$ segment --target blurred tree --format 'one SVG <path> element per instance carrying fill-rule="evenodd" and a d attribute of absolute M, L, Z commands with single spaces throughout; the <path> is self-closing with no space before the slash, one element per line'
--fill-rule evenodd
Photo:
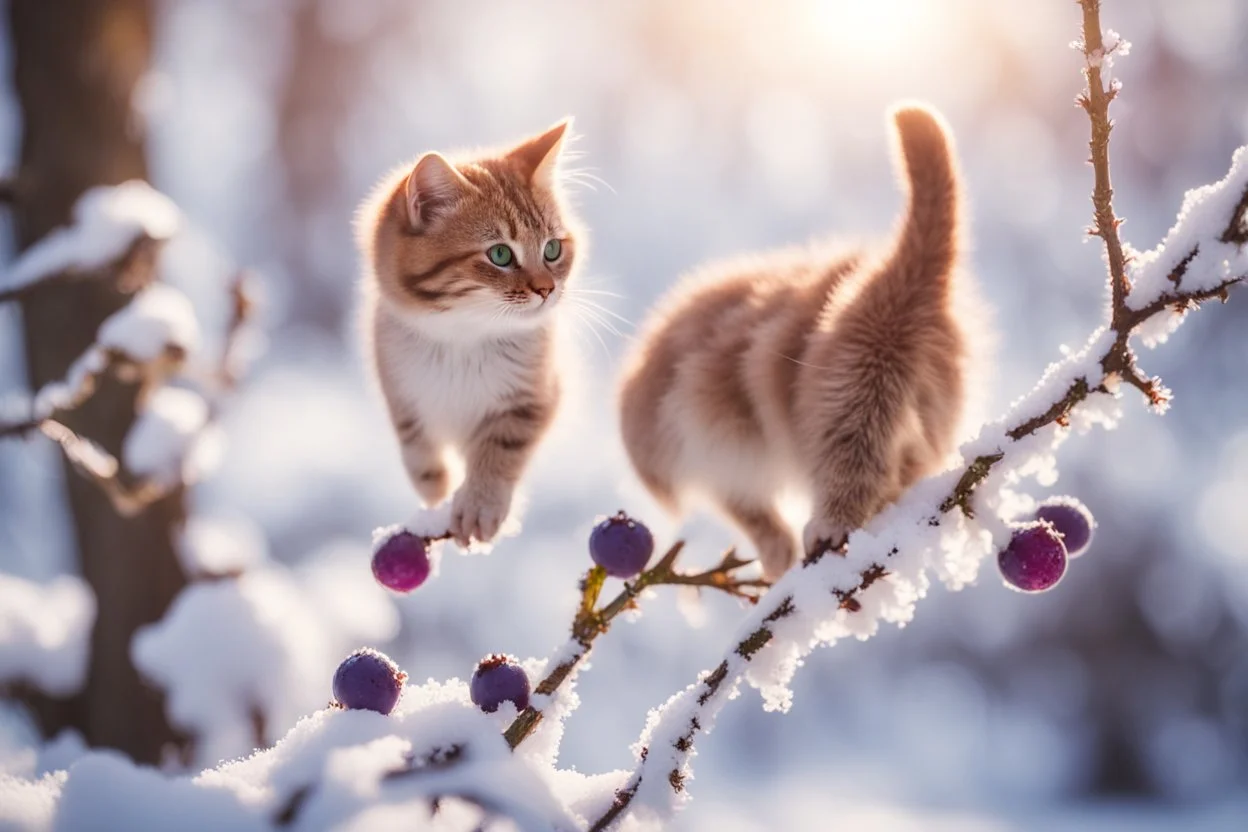
<path fill-rule="evenodd" d="M 11 0 L 7 8 L 14 54 L 13 75 L 23 123 L 20 162 L 14 185 L 13 212 L 18 247 L 24 249 L 69 220 L 74 202 L 88 188 L 147 177 L 142 131 L 131 104 L 150 60 L 152 12 L 149 0 L 81 0 L 71 6 L 39 0 Z M 74 524 L 81 573 L 94 590 L 99 605 L 84 691 L 69 700 L 55 701 L 33 694 L 26 696 L 47 736 L 67 727 L 78 729 L 89 745 L 119 748 L 141 762 L 158 763 L 169 745 L 183 742 L 167 723 L 159 694 L 141 681 L 130 660 L 130 640 L 137 627 L 159 620 L 186 581 L 174 551 L 174 537 L 184 517 L 183 490 L 177 489 L 136 517 L 123 518 L 96 485 L 74 474 L 66 464 L 65 489 Z M 153 247 L 141 245 L 95 280 L 48 281 L 38 285 L 22 299 L 27 371 L 32 390 L 63 377 L 71 363 L 92 343 L 102 320 L 125 304 L 130 294 L 154 278 L 155 264 Z M 93 398 L 64 420 L 70 428 L 83 431 L 115 456 L 135 416 L 136 384 L 105 377 Z"/>
<path fill-rule="evenodd" d="M 302 0 L 291 11 L 291 55 L 277 99 L 277 153 L 284 175 L 284 194 L 276 206 L 275 227 L 281 228 L 281 258 L 289 276 L 293 318 L 336 330 L 353 283 L 351 274 L 342 274 L 343 262 L 328 258 L 321 237 L 347 233 L 354 205 L 347 196 L 342 129 L 353 114 L 354 105 L 362 93 L 367 64 L 364 39 L 345 39 L 326 29 L 321 3 Z M 329 252 L 351 251 L 350 246 L 335 245 Z"/>

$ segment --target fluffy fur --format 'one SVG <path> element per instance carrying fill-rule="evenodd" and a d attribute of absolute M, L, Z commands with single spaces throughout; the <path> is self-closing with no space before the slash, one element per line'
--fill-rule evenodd
<path fill-rule="evenodd" d="M 365 266 L 361 329 L 401 447 L 403 463 L 420 498 L 429 506 L 444 501 L 452 489 L 451 458 L 461 457 L 465 476 L 453 496 L 451 534 L 461 543 L 492 540 L 509 511 L 516 486 L 535 447 L 552 422 L 560 396 L 559 359 L 554 329 L 573 272 L 582 235 L 559 185 L 559 161 L 569 122 L 564 122 L 509 149 L 448 159 L 431 152 L 387 177 L 359 210 L 357 232 Z M 509 259 L 501 264 L 490 256 L 503 259 L 497 247 L 506 246 Z"/>
<path fill-rule="evenodd" d="M 967 280 L 959 265 L 963 203 L 950 134 L 939 114 L 918 105 L 894 110 L 899 162 L 910 201 L 893 242 L 879 251 L 838 249 L 829 245 L 774 253 L 748 261 L 711 266 L 687 280 L 659 304 L 624 372 L 620 401 L 621 425 L 627 452 L 642 481 L 659 501 L 678 512 L 692 491 L 707 495 L 756 545 L 766 577 L 777 578 L 794 563 L 799 543 L 776 509 L 781 492 L 805 491 L 813 506 L 801 543 L 806 552 L 837 545 L 918 479 L 940 468 L 953 448 L 967 398 L 971 336 L 965 329 L 982 323 L 960 314 L 957 299 Z"/>

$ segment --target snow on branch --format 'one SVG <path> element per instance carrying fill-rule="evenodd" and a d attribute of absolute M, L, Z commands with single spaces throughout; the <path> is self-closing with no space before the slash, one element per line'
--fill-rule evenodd
<path fill-rule="evenodd" d="M 128 303 L 103 322 L 91 347 L 73 363 L 64 379 L 46 385 L 19 407 L 9 406 L 12 416 L 0 416 L 0 439 L 39 431 L 57 443 L 77 471 L 98 485 L 122 516 L 134 516 L 179 486 L 193 484 L 217 464 L 223 445 L 223 436 L 212 419 L 213 403 L 196 390 L 165 384 L 185 372 L 189 359 L 201 349 L 201 330 L 194 308 L 185 294 L 168 284 L 154 282 L 134 294 Z M 135 421 L 125 439 L 120 460 L 58 421 L 88 400 L 105 374 L 110 374 L 124 382 L 140 384 Z M 240 272 L 230 284 L 232 310 L 219 367 L 202 384 L 214 394 L 231 391 L 241 371 L 238 344 L 253 312 L 248 273 Z"/>
<path fill-rule="evenodd" d="M 98 331 L 96 342 L 73 363 L 63 380 L 47 384 L 35 394 L 21 418 L 8 422 L 0 422 L 0 437 L 28 432 L 38 427 L 40 423 L 76 409 L 92 395 L 99 377 L 109 371 L 126 381 L 140 380 L 158 382 L 175 374 L 183 365 L 188 356 L 198 348 L 200 340 L 199 326 L 189 299 L 180 290 L 156 282 L 137 293 L 128 304 L 105 320 Z"/>
<path fill-rule="evenodd" d="M 48 235 L 27 249 L 0 279 L 0 301 L 14 299 L 44 279 L 60 276 L 87 276 L 113 264 L 120 264 L 123 268 L 144 250 L 173 236 L 181 222 L 181 215 L 174 203 L 145 182 L 134 180 L 118 185 L 96 187 L 83 194 L 75 205 L 71 224 Z"/>
<path fill-rule="evenodd" d="M 605 633 L 618 615 L 636 607 L 639 596 L 650 587 L 664 585 L 712 588 L 755 604 L 768 582 L 761 578 L 741 577 L 738 571 L 754 562 L 738 558 L 733 550 L 727 551 L 715 567 L 698 573 L 676 572 L 675 563 L 684 546 L 683 541 L 676 541 L 660 559 L 657 564 L 626 583 L 622 591 L 611 601 L 599 608 L 597 602 L 608 575 L 600 565 L 590 569 L 581 582 L 581 600 L 571 628 L 572 638 L 550 659 L 551 669 L 536 686 L 531 704 L 518 715 L 505 732 L 506 741 L 513 749 L 530 736 L 547 713 L 559 705 L 552 697 L 565 682 L 571 682 L 580 666 L 588 656 L 597 637 Z"/>
<path fill-rule="evenodd" d="M 1218 184 L 1188 193 L 1178 223 L 1156 251 L 1140 258 L 1129 276 L 1109 187 L 1107 107 L 1118 87 L 1104 88 L 1099 77 L 1106 50 L 1097 58 L 1089 51 L 1086 70 L 1091 88 L 1083 100 L 1091 121 L 1094 176 L 1094 233 L 1105 241 L 1112 301 L 1110 321 L 1091 335 L 1084 349 L 1049 368 L 1035 389 L 961 450 L 964 467 L 926 479 L 851 538 L 846 551 L 818 553 L 778 582 L 749 616 L 720 664 L 651 713 L 635 750 L 639 762 L 613 802 L 589 829 L 610 829 L 628 812 L 642 809 L 663 820 L 684 804 L 696 736 L 711 731 L 720 708 L 736 695 L 742 678 L 762 691 L 767 708 L 787 709 L 792 696 L 787 686 L 804 656 L 819 644 L 831 644 L 844 636 L 871 637 L 882 620 L 903 624 L 912 618 L 915 602 L 927 592 L 930 569 L 955 590 L 974 578 L 981 560 L 999 549 L 1009 538 L 1008 522 L 1026 507 L 1026 499 L 1011 489 L 1027 475 L 1047 480 L 1053 473 L 1053 452 L 1073 427 L 1082 431 L 1094 425 L 1113 427 L 1118 417 L 1118 388 L 1123 379 L 1143 391 L 1156 409 L 1163 409 L 1169 392 L 1139 371 L 1129 340 L 1164 315 L 1171 330 L 1187 310 L 1215 296 L 1225 300 L 1229 289 L 1248 277 L 1244 220 L 1248 205 L 1248 148 L 1237 151 L 1230 174 Z M 1102 42 L 1097 0 L 1083 0 L 1085 43 Z"/>

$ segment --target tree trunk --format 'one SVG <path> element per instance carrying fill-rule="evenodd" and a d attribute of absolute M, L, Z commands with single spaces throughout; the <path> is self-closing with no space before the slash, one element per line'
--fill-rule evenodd
<path fill-rule="evenodd" d="M 23 249 L 69 220 L 73 203 L 87 188 L 146 177 L 143 141 L 131 104 L 136 86 L 147 69 L 151 42 L 151 9 L 148 0 L 78 0 L 71 4 L 38 0 L 9 0 L 9 21 L 14 54 L 14 81 L 24 121 L 14 207 L 17 243 Z M 130 660 L 130 642 L 137 628 L 160 619 L 186 582 L 174 551 L 174 538 L 184 518 L 183 493 L 179 490 L 130 520 L 119 516 L 98 489 L 65 466 L 65 487 L 73 518 L 82 575 L 95 591 L 98 606 L 84 691 L 66 701 L 31 701 L 44 733 L 50 736 L 65 726 L 78 729 L 90 745 L 117 748 L 142 763 L 159 763 L 169 746 L 184 743 L 166 722 L 161 695 L 141 681 Z M 63 376 L 71 363 L 92 343 L 103 320 L 129 301 L 114 272 L 92 280 L 44 282 L 22 301 L 28 376 L 32 390 Z M 134 419 L 136 386 L 109 379 L 66 424 L 118 456 L 123 439 Z"/>

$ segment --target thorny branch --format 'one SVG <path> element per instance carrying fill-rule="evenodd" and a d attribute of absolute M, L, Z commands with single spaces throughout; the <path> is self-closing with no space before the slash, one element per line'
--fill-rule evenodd
<path fill-rule="evenodd" d="M 1165 404 L 1165 395 L 1157 380 L 1146 378 L 1137 367 L 1128 341 L 1143 322 L 1168 310 L 1185 311 L 1215 297 L 1225 302 L 1230 288 L 1248 278 L 1240 274 L 1207 289 L 1189 291 L 1180 288 L 1184 270 L 1197 257 L 1195 248 L 1184 256 L 1171 280 L 1176 287 L 1136 310 L 1127 304 L 1131 288 L 1126 272 L 1127 258 L 1117 231 L 1121 221 L 1114 214 L 1109 174 L 1108 143 L 1112 125 L 1108 117 L 1108 106 L 1118 92 L 1116 84 L 1106 91 L 1101 78 L 1104 50 L 1099 21 L 1099 0 L 1079 0 L 1083 13 L 1083 40 L 1089 91 L 1079 99 L 1090 118 L 1094 182 L 1093 199 L 1096 223 L 1091 233 L 1102 238 L 1107 252 L 1112 302 L 1110 328 L 1115 338 L 1099 359 L 1102 372 L 1100 379 L 1076 378 L 1045 412 L 1022 421 L 1005 432 L 1013 442 L 1024 438 L 1051 424 L 1066 425 L 1073 409 L 1093 393 L 1112 393 L 1119 378 L 1142 391 L 1154 407 Z M 793 595 L 787 595 L 765 616 L 761 625 L 740 641 L 716 668 L 701 678 L 694 716 L 690 717 L 687 729 L 675 742 L 675 748 L 685 758 L 692 752 L 695 735 L 704 727 L 698 716 L 709 703 L 729 690 L 730 659 L 748 662 L 774 638 L 769 625 L 796 612 Z M 928 523 L 939 526 L 942 517 L 956 509 L 971 517 L 973 493 L 1006 454 L 1000 450 L 973 458 Z M 590 832 L 606 831 L 628 811 L 645 775 L 649 749 L 643 747 L 639 764 L 606 811 L 589 826 Z M 1241 197 L 1219 238 L 1223 243 L 1248 244 L 1248 190 Z M 888 573 L 885 564 L 874 563 L 861 572 L 858 587 L 837 594 L 842 608 L 855 613 L 859 607 L 856 596 Z M 665 774 L 673 791 L 684 790 L 684 775 L 677 765 Z M 802 565 L 805 569 L 819 559 L 815 556 Z"/>
<path fill-rule="evenodd" d="M 563 659 L 535 686 L 534 693 L 539 696 L 550 696 L 567 680 L 588 655 L 596 638 L 607 631 L 612 621 L 623 612 L 636 608 L 638 598 L 648 587 L 664 585 L 707 587 L 755 603 L 769 583 L 763 578 L 739 577 L 738 571 L 754 562 L 738 558 L 733 548 L 726 551 L 716 566 L 702 572 L 684 573 L 676 571 L 675 563 L 684 546 L 684 541 L 676 541 L 655 565 L 627 583 L 617 596 L 601 608 L 596 605 L 607 576 L 602 567 L 596 566 L 589 570 L 581 582 L 581 600 L 571 628 L 572 635 L 568 650 L 562 652 Z M 509 745 L 513 750 L 536 729 L 543 717 L 543 712 L 535 702 L 521 712 L 503 734 Z"/>

